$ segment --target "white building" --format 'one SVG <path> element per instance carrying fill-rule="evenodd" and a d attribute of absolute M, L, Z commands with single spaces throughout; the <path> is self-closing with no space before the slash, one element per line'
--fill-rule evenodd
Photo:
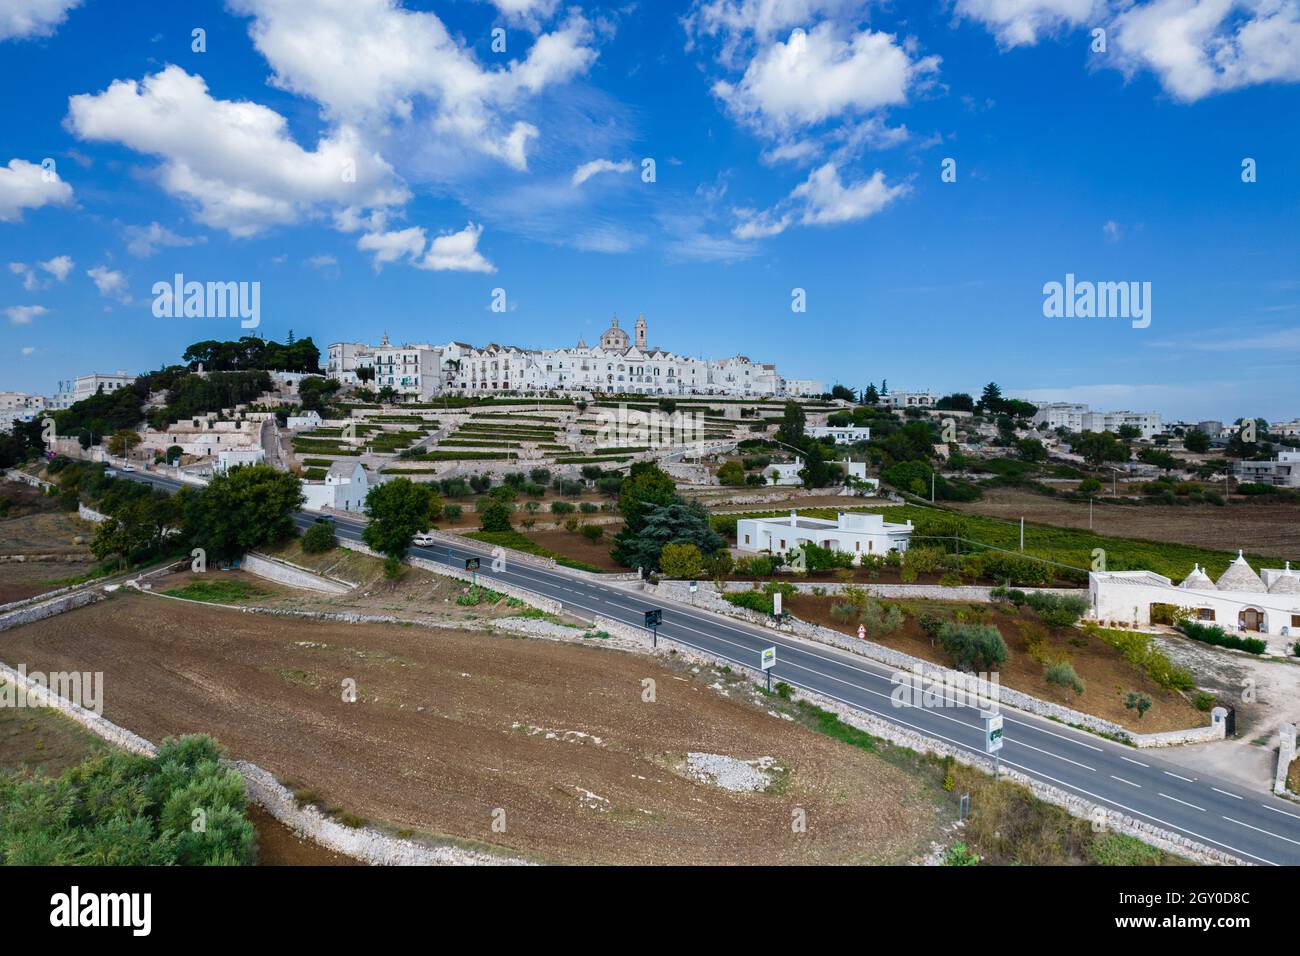
<path fill-rule="evenodd" d="M 742 551 L 785 554 L 803 545 L 810 544 L 854 555 L 854 563 L 860 563 L 862 556 L 887 554 L 891 550 L 902 552 L 907 550 L 913 528 L 910 520 L 905 524 L 886 522 L 881 514 L 850 512 L 839 513 L 835 521 L 798 516 L 792 509 L 788 517 L 748 518 L 737 521 L 737 548 Z"/>
<path fill-rule="evenodd" d="M 833 438 L 836 444 L 849 444 L 870 440 L 870 428 L 866 426 L 828 426 L 809 426 L 805 432 L 811 437 L 817 439 L 828 437 Z"/>
<path fill-rule="evenodd" d="M 296 415 L 287 416 L 286 421 L 286 427 L 292 430 L 303 429 L 314 429 L 320 426 L 322 419 L 318 412 L 314 410 L 308 410 Z"/>
<path fill-rule="evenodd" d="M 866 462 L 858 461 L 841 461 L 835 463 L 843 467 L 847 479 L 852 479 L 870 486 L 876 492 L 879 488 L 879 479 L 869 476 L 867 472 L 868 466 Z"/>
<path fill-rule="evenodd" d="M 879 403 L 884 406 L 893 409 L 920 408 L 933 408 L 939 399 L 937 395 L 927 392 L 892 391 L 884 395 L 880 396 Z"/>
<path fill-rule="evenodd" d="M 1219 626 L 1230 632 L 1252 632 L 1277 638 L 1270 642 L 1270 652 L 1289 653 L 1288 645 L 1300 631 L 1300 577 L 1287 565 L 1282 569 L 1264 569 L 1257 575 L 1240 553 L 1216 583 L 1197 565 L 1181 584 L 1176 585 L 1168 578 L 1150 571 L 1093 572 L 1089 576 L 1091 616 L 1099 620 L 1123 622 L 1131 626 L 1151 625 L 1153 607 L 1168 606 L 1185 609 L 1196 619 Z"/>
<path fill-rule="evenodd" d="M 220 450 L 216 455 L 215 472 L 224 474 L 234 467 L 257 465 L 265 462 L 265 452 L 262 447 L 254 448 Z"/>
<path fill-rule="evenodd" d="M 302 490 L 305 497 L 304 509 L 318 511 L 325 508 L 362 513 L 368 492 L 373 485 L 364 467 L 357 461 L 336 461 L 329 467 L 324 482 L 302 482 Z"/>
<path fill-rule="evenodd" d="M 1292 438 L 1300 436 L 1300 419 L 1295 419 L 1285 422 L 1276 422 L 1271 424 L 1269 430 L 1271 434 Z"/>
<path fill-rule="evenodd" d="M 1234 464 L 1234 474 L 1240 482 L 1260 483 L 1281 487 L 1300 487 L 1300 451 L 1282 451 L 1272 461 L 1240 461 Z"/>
<path fill-rule="evenodd" d="M 1045 424 L 1051 429 L 1062 427 L 1074 432 L 1090 431 L 1098 433 L 1108 431 L 1116 435 L 1122 426 L 1129 425 L 1137 428 L 1142 439 L 1149 439 L 1163 430 L 1160 413 L 1122 410 L 1103 412 L 1091 411 L 1088 405 L 1076 403 L 1048 403 L 1040 406 L 1032 419 L 1033 425 Z"/>
<path fill-rule="evenodd" d="M 802 479 L 799 475 L 799 471 L 803 469 L 804 463 L 802 459 L 795 458 L 793 462 L 785 463 L 773 463 L 762 469 L 761 473 L 765 479 L 767 484 L 774 485 L 802 485 Z"/>
<path fill-rule="evenodd" d="M 491 343 L 481 348 L 457 341 L 438 346 L 424 345 L 389 346 L 386 337 L 378 348 L 356 343 L 335 343 L 327 346 L 327 374 L 344 382 L 355 382 L 357 370 L 368 365 L 375 369 L 375 387 L 390 385 L 406 394 L 427 396 L 443 390 L 474 394 L 508 391 L 577 391 L 625 392 L 661 395 L 708 394 L 763 397 L 792 394 L 788 383 L 771 363 L 757 363 L 742 355 L 716 360 L 700 359 L 649 346 L 647 323 L 643 314 L 637 318 L 632 334 L 620 327 L 616 316 L 593 347 L 580 338 L 575 346 L 541 350 Z M 801 379 L 799 389 L 821 388 L 819 383 Z"/>
<path fill-rule="evenodd" d="M 46 401 L 44 397 L 16 391 L 0 391 L 0 431 L 11 431 L 16 422 L 29 422 L 46 410 Z"/>
<path fill-rule="evenodd" d="M 134 376 L 129 376 L 124 371 L 120 370 L 112 374 L 95 373 L 79 376 L 74 380 L 72 392 L 74 403 L 89 398 L 101 391 L 108 393 L 113 392 L 130 385 L 135 380 Z"/>
<path fill-rule="evenodd" d="M 826 390 L 823 382 L 818 380 L 800 379 L 787 379 L 785 392 L 786 396 L 799 397 L 814 397 L 825 394 Z"/>

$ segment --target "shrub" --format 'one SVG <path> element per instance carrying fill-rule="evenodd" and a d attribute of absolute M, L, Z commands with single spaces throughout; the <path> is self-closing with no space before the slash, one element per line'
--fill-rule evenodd
<path fill-rule="evenodd" d="M 1043 676 L 1047 683 L 1061 688 L 1065 691 L 1067 703 L 1069 701 L 1071 691 L 1081 696 L 1084 692 L 1084 684 L 1068 661 L 1061 661 L 1045 667 Z"/>
<path fill-rule="evenodd" d="M 1001 664 L 1006 660 L 1008 652 L 1005 642 L 994 626 L 947 622 L 939 630 L 939 641 L 958 669 L 970 671 L 988 671 Z"/>
<path fill-rule="evenodd" d="M 1052 575 L 1049 565 L 1023 556 L 994 552 L 988 552 L 968 559 L 967 564 L 968 573 L 996 580 L 1024 586 L 1045 586 L 1051 583 Z"/>
<path fill-rule="evenodd" d="M 933 645 L 944 623 L 942 619 L 932 614 L 927 613 L 921 615 L 917 620 L 918 625 L 927 635 Z"/>
<path fill-rule="evenodd" d="M 503 500 L 489 500 L 478 509 L 480 524 L 480 530 L 487 532 L 495 532 L 510 531 L 512 527 L 511 520 L 512 506 Z"/>
<path fill-rule="evenodd" d="M 319 522 L 314 524 L 302 535 L 301 546 L 303 551 L 310 554 L 321 553 L 332 549 L 337 545 L 333 522 Z"/>
<path fill-rule="evenodd" d="M 598 525 L 584 525 L 581 530 L 582 535 L 590 541 L 594 543 L 602 538 L 604 534 L 604 528 Z"/>
<path fill-rule="evenodd" d="M 550 507 L 551 512 L 556 515 L 566 515 L 571 513 L 575 510 L 575 506 L 569 502 L 559 501 L 553 501 Z"/>
<path fill-rule="evenodd" d="M 1145 673 L 1159 686 L 1165 689 L 1189 691 L 1196 686 L 1191 672 L 1175 665 L 1155 647 L 1149 635 L 1132 631 L 1101 628 L 1094 624 L 1085 624 L 1084 629 L 1088 634 L 1122 651 L 1129 662 Z"/>
<path fill-rule="evenodd" d="M 1265 653 L 1267 646 L 1266 641 L 1256 638 L 1243 638 L 1225 632 L 1221 627 L 1187 619 L 1178 626 L 1181 632 L 1190 638 L 1211 645 L 1241 650 L 1257 655 Z"/>
<path fill-rule="evenodd" d="M 704 567 L 703 555 L 694 543 L 674 544 L 665 544 L 661 552 L 660 566 L 665 576 L 681 579 L 695 579 L 699 577 Z"/>
<path fill-rule="evenodd" d="M 734 486 L 744 484 L 745 480 L 745 475 L 743 466 L 739 461 L 731 460 L 727 460 L 720 468 L 718 472 L 718 478 L 721 484 Z"/>
<path fill-rule="evenodd" d="M 1082 597 L 1035 593 L 1026 597 L 1026 602 L 1047 625 L 1055 627 L 1072 627 L 1087 610 L 1088 601 Z"/>
<path fill-rule="evenodd" d="M 463 511 L 462 505 L 454 503 L 445 505 L 443 511 L 443 515 L 449 519 L 454 519 L 458 518 L 462 515 Z"/>
<path fill-rule="evenodd" d="M 1136 710 L 1140 719 L 1151 706 L 1152 704 L 1151 698 L 1146 694 L 1138 692 L 1131 692 L 1126 695 L 1124 702 L 1126 709 Z"/>

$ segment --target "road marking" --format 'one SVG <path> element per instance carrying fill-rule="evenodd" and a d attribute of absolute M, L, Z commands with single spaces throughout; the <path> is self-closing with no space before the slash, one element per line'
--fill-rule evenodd
<path fill-rule="evenodd" d="M 1112 774 L 1111 778 L 1128 785 L 1140 789 L 1141 785 Z"/>
<path fill-rule="evenodd" d="M 1245 799 L 1237 794 L 1233 794 L 1213 786 L 1210 788 L 1214 791 L 1232 798 L 1240 800 Z"/>
<path fill-rule="evenodd" d="M 1266 804 L 1261 804 L 1264 808 L 1283 815 L 1296 819 L 1300 819 L 1300 817 L 1295 814 L 1284 811 Z"/>
<path fill-rule="evenodd" d="M 1170 796 L 1162 792 L 1157 793 L 1161 797 L 1197 810 L 1205 813 L 1205 808 L 1196 805 L 1175 797 Z"/>
<path fill-rule="evenodd" d="M 1196 781 L 1191 778 L 1184 777 L 1175 773 L 1166 770 L 1161 772 L 1165 773 L 1165 774 L 1176 778 L 1185 782 L 1192 783 Z"/>
<path fill-rule="evenodd" d="M 1150 765 L 1134 759 L 1121 755 L 1119 755 L 1121 759 L 1145 768 L 1149 768 Z"/>
<path fill-rule="evenodd" d="M 1298 845 L 1300 845 L 1300 841 L 1295 840 L 1251 825 L 1224 815 L 1222 818 L 1229 821 L 1267 835 Z"/>

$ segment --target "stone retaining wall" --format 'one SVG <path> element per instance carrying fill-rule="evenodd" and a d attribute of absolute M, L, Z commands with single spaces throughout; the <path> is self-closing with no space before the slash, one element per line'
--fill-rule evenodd
<path fill-rule="evenodd" d="M 262 807 L 274 818 L 299 836 L 313 840 L 322 846 L 371 865 L 526 865 L 526 861 L 462 848 L 429 846 L 397 837 L 371 827 L 347 827 L 324 815 L 316 806 L 300 806 L 291 791 L 278 782 L 271 773 L 247 761 L 223 761 L 241 773 L 249 800 Z M 0 664 L 0 679 L 24 688 L 32 699 L 46 703 L 99 737 L 122 749 L 141 756 L 154 757 L 159 750 L 155 744 L 56 694 L 4 664 Z"/>
<path fill-rule="evenodd" d="M 0 615 L 0 632 L 54 616 L 105 599 L 105 593 L 97 588 L 70 591 L 63 595 L 19 608 Z"/>
<path fill-rule="evenodd" d="M 995 688 L 986 682 L 870 641 L 861 640 L 828 628 L 790 617 L 778 625 L 770 616 L 733 605 L 722 598 L 712 587 L 701 586 L 693 595 L 682 582 L 664 582 L 656 586 L 647 586 L 644 592 L 745 621 L 756 626 L 803 638 L 850 652 L 904 672 L 914 673 L 918 667 L 926 678 L 940 682 L 959 678 L 967 682 L 981 697 L 996 693 L 998 701 L 1012 707 L 1121 740 L 1140 748 L 1168 746 L 1224 739 L 1224 723 L 1214 720 L 1207 726 L 1154 734 L 1137 734 L 1116 723 L 1000 685 Z"/>
<path fill-rule="evenodd" d="M 353 589 L 356 585 L 323 575 L 282 560 L 253 552 L 247 552 L 242 565 L 243 570 L 263 578 L 285 584 L 293 587 L 334 594 L 343 594 Z"/>
<path fill-rule="evenodd" d="M 1284 723 L 1280 730 L 1280 741 L 1278 761 L 1273 789 L 1275 794 L 1281 796 L 1295 796 L 1289 789 L 1287 785 L 1290 766 L 1296 755 L 1296 725 L 1292 723 Z"/>
<path fill-rule="evenodd" d="M 801 593 L 811 593 L 818 588 L 829 594 L 835 594 L 847 588 L 855 588 L 869 592 L 873 597 L 900 599 L 929 599 L 991 603 L 995 600 L 991 594 L 993 587 L 965 585 L 952 586 L 916 584 L 870 583 L 845 584 L 840 582 L 823 582 L 789 581 L 777 578 L 783 585 L 788 584 Z M 1036 593 L 1080 597 L 1088 597 L 1087 588 L 1070 589 L 1062 588 L 1019 588 L 1026 594 Z M 730 593 L 751 590 L 754 583 L 765 584 L 767 579 L 758 582 L 732 581 L 723 581 L 723 590 Z M 686 582 L 667 581 L 660 583 L 687 588 Z M 700 581 L 699 586 L 716 590 L 712 582 Z"/>
<path fill-rule="evenodd" d="M 108 516 L 92 509 L 83 504 L 79 503 L 78 508 L 78 514 L 82 519 L 98 523 L 108 520 Z"/>
<path fill-rule="evenodd" d="M 1036 779 L 1011 768 L 1002 767 L 1001 776 L 1027 788 L 1037 798 L 1062 808 L 1072 815 L 1092 822 L 1094 826 L 1132 836 L 1160 849 L 1207 864 L 1249 865 L 1246 861 L 1212 847 L 1155 826 Z M 812 691 L 794 687 L 791 700 L 802 700 L 837 715 L 843 722 L 896 745 L 939 757 L 951 757 L 958 762 L 992 774 L 994 767 L 993 760 L 910 730 Z M 675 653 L 679 659 L 710 665 L 724 665 L 759 684 L 766 680 L 760 670 L 710 655 L 660 635 L 658 654 Z M 598 615 L 596 625 L 629 640 L 638 640 L 642 654 L 651 652 L 649 633 Z"/>

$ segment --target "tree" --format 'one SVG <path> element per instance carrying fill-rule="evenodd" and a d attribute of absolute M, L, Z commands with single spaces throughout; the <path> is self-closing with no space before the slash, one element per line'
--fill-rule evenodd
<path fill-rule="evenodd" d="M 794 401 L 787 401 L 784 406 L 781 422 L 776 433 L 777 440 L 791 446 L 802 447 L 806 431 L 806 416 L 801 405 Z"/>
<path fill-rule="evenodd" d="M 415 534 L 429 528 L 432 491 L 427 485 L 416 483 L 407 478 L 397 478 L 374 487 L 367 494 L 365 512 L 370 520 L 363 532 L 363 540 L 367 545 L 386 556 L 385 572 L 391 579 L 400 575 L 400 563 L 405 557 Z"/>
<path fill-rule="evenodd" d="M 168 500 L 157 501 L 151 496 L 138 496 L 116 507 L 114 514 L 98 524 L 90 545 L 91 552 L 98 560 L 106 560 L 111 557 L 117 558 L 119 566 L 130 565 L 142 560 L 162 541 L 170 509 Z"/>
<path fill-rule="evenodd" d="M 1099 432 L 1084 431 L 1072 444 L 1075 452 L 1081 455 L 1091 464 L 1095 466 L 1111 461 L 1127 461 L 1129 457 L 1129 448 L 1109 431 Z"/>
<path fill-rule="evenodd" d="M 649 509 L 680 500 L 676 492 L 676 485 L 671 477 L 651 462 L 637 462 L 631 466 L 628 477 L 622 481 L 619 492 L 619 509 L 624 521 L 624 533 L 634 536 L 639 533 L 644 524 L 644 517 Z"/>
<path fill-rule="evenodd" d="M 873 406 L 878 404 L 880 396 L 874 384 L 871 382 L 863 392 L 862 397 L 862 404 L 865 405 Z"/>
<path fill-rule="evenodd" d="M 1041 462 L 1047 460 L 1049 454 L 1040 440 L 1032 438 L 1025 438 L 1017 441 L 1017 449 L 1022 460 L 1029 462 Z"/>
<path fill-rule="evenodd" d="M 693 579 L 699 577 L 703 569 L 704 559 L 698 547 L 692 543 L 668 543 L 662 548 L 659 565 L 666 576 L 679 579 Z"/>
<path fill-rule="evenodd" d="M 745 474 L 743 466 L 739 461 L 733 459 L 725 462 L 718 471 L 718 478 L 721 484 L 728 485 L 743 485 L 745 481 Z"/>
<path fill-rule="evenodd" d="M 329 521 L 316 522 L 302 535 L 300 543 L 303 551 L 310 554 L 322 553 L 333 549 L 337 544 L 333 522 Z"/>
<path fill-rule="evenodd" d="M 975 411 L 975 401 L 968 393 L 954 393 L 940 398 L 936 403 L 935 408 L 941 410 L 951 410 L 971 412 Z"/>
<path fill-rule="evenodd" d="M 1141 434 L 1140 430 L 1137 426 L 1129 424 L 1121 424 L 1118 430 L 1118 438 L 1127 443 L 1131 443 L 1139 438 Z"/>
<path fill-rule="evenodd" d="M 964 671 L 988 671 L 1002 664 L 1006 659 L 1008 653 L 1006 645 L 997 629 L 993 626 L 946 622 L 939 631 L 939 640 L 957 668 Z"/>
<path fill-rule="evenodd" d="M 512 506 L 507 502 L 498 498 L 489 499 L 479 510 L 480 530 L 487 532 L 504 532 L 512 530 L 511 520 Z"/>
<path fill-rule="evenodd" d="M 852 388 L 838 384 L 832 387 L 831 393 L 832 397 L 850 402 L 856 402 L 856 393 Z"/>
<path fill-rule="evenodd" d="M 1202 454 L 1209 450 L 1211 444 L 1210 437 L 1207 433 L 1198 428 L 1191 428 L 1183 435 L 1183 444 L 1186 451 L 1197 454 Z"/>
<path fill-rule="evenodd" d="M 1003 400 L 1000 387 L 996 383 L 990 382 L 984 388 L 977 406 L 983 414 L 996 414 L 1002 411 Z"/>
<path fill-rule="evenodd" d="M 1125 698 L 1125 709 L 1136 710 L 1140 719 L 1152 705 L 1152 701 L 1150 697 L 1144 693 L 1136 692 L 1129 692 Z"/>
<path fill-rule="evenodd" d="M 1098 478 L 1092 476 L 1088 476 L 1081 481 L 1078 487 L 1079 493 L 1087 495 L 1094 495 L 1100 492 L 1102 488 L 1102 484 Z"/>
<path fill-rule="evenodd" d="M 676 501 L 671 504 L 651 507 L 645 514 L 642 528 L 634 535 L 628 535 L 625 530 L 616 538 L 615 559 L 628 567 L 659 568 L 663 549 L 667 544 L 694 544 L 703 556 L 708 556 L 725 547 L 725 541 L 711 526 L 707 512 L 699 502 L 687 503 Z"/>
<path fill-rule="evenodd" d="M 1071 692 L 1081 696 L 1084 692 L 1084 684 L 1068 661 L 1061 661 L 1047 666 L 1046 665 L 1043 676 L 1046 683 L 1060 687 L 1065 692 L 1067 704 L 1069 701 Z"/>
<path fill-rule="evenodd" d="M 293 515 L 301 508 L 304 499 L 299 478 L 262 464 L 231 469 L 214 477 L 207 487 L 185 498 L 184 528 L 191 543 L 206 550 L 210 558 L 233 559 L 256 547 L 289 539 L 294 533 Z"/>
<path fill-rule="evenodd" d="M 118 457 L 129 457 L 131 450 L 139 444 L 141 440 L 140 435 L 132 429 L 117 429 L 109 439 L 108 446 L 109 453 Z"/>

